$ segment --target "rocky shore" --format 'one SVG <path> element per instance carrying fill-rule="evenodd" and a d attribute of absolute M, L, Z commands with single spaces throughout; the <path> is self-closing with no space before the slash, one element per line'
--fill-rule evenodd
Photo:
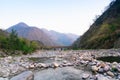
<path fill-rule="evenodd" d="M 63 80 L 64 77 L 65 79 L 64 80 L 120 80 L 120 63 L 116 61 L 109 63 L 111 62 L 106 62 L 99 60 L 97 60 L 98 57 L 115 56 L 120 56 L 120 50 L 118 49 L 112 49 L 108 50 L 77 50 L 59 51 L 38 51 L 30 55 L 14 56 L 9 56 L 0 58 L 0 80 L 49 80 L 49 78 L 43 79 L 41 75 L 47 76 L 51 76 L 51 78 L 50 80 Z M 57 75 L 53 77 L 52 72 L 55 74 Z M 56 79 L 57 77 L 56 76 L 60 77 L 58 75 L 62 76 L 61 77 L 57 79 Z M 52 73 L 49 75 L 48 74 L 49 71 Z M 66 76 L 62 73 L 66 73 L 67 76 Z M 45 73 L 42 73 L 43 72 Z M 55 79 L 52 79 L 53 78 Z M 70 78 L 72 79 L 69 79 Z"/>

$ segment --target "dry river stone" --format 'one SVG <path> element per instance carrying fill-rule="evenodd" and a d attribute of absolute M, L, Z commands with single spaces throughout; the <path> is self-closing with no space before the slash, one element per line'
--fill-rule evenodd
<path fill-rule="evenodd" d="M 11 80 L 34 80 L 34 73 L 33 75 L 32 71 L 26 71 L 10 79 Z"/>

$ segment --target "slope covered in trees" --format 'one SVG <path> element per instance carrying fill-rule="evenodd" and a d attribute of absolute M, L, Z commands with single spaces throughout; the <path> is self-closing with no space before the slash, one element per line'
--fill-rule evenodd
<path fill-rule="evenodd" d="M 90 49 L 105 48 L 120 48 L 120 0 L 115 0 L 111 2 L 108 9 L 97 19 L 96 20 L 89 29 L 85 34 L 84 32 L 84 35 L 74 42 L 72 46 L 74 46 L 72 47 L 76 49 L 79 48 Z"/>

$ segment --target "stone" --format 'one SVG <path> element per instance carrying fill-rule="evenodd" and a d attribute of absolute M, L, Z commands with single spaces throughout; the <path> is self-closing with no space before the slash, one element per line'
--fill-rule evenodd
<path fill-rule="evenodd" d="M 20 66 L 25 68 L 28 69 L 30 64 L 29 62 L 20 62 L 19 65 Z"/>
<path fill-rule="evenodd" d="M 110 80 L 110 79 L 103 75 L 99 74 L 98 73 L 97 78 L 96 80 Z"/>
<path fill-rule="evenodd" d="M 98 80 L 98 75 L 92 75 L 94 76 L 90 76 L 90 80 Z"/>
<path fill-rule="evenodd" d="M 99 68 L 98 72 L 100 73 L 104 73 L 104 68 Z"/>
<path fill-rule="evenodd" d="M 110 66 L 106 65 L 104 68 L 104 71 L 106 71 L 110 70 Z"/>
<path fill-rule="evenodd" d="M 34 73 L 33 75 L 32 71 L 26 71 L 24 72 L 23 72 L 20 74 L 10 79 L 11 80 L 34 80 Z"/>
<path fill-rule="evenodd" d="M 73 66 L 73 64 L 71 63 L 66 63 L 67 66 Z"/>
<path fill-rule="evenodd" d="M 96 65 L 98 63 L 94 62 L 91 62 L 91 65 Z"/>
<path fill-rule="evenodd" d="M 10 64 L 9 67 L 11 74 L 15 74 L 21 72 L 25 70 L 26 69 L 22 67 L 17 64 Z"/>
<path fill-rule="evenodd" d="M 53 64 L 54 69 L 55 68 L 59 67 L 59 64 L 55 62 Z"/>
<path fill-rule="evenodd" d="M 117 77 L 117 79 L 119 79 L 120 80 L 120 73 Z"/>
<path fill-rule="evenodd" d="M 38 63 L 38 66 L 41 68 L 47 68 L 48 66 L 46 64 L 42 63 Z"/>
<path fill-rule="evenodd" d="M 92 71 L 97 72 L 99 69 L 97 66 L 91 66 Z"/>
<path fill-rule="evenodd" d="M 10 71 L 7 67 L 5 68 L 0 68 L 0 76 L 4 77 L 8 77 L 10 75 Z"/>
<path fill-rule="evenodd" d="M 116 62 L 111 63 L 114 65 L 118 65 L 118 63 Z"/>
<path fill-rule="evenodd" d="M 11 63 L 13 59 L 11 58 L 13 57 L 9 56 L 4 58 L 4 62 L 9 63 Z"/>
<path fill-rule="evenodd" d="M 29 67 L 30 69 L 34 69 L 35 67 L 35 65 L 34 64 L 30 64 Z"/>
<path fill-rule="evenodd" d="M 117 68 L 117 69 L 120 74 L 120 68 Z"/>
<path fill-rule="evenodd" d="M 86 79 L 90 77 L 90 75 L 89 74 L 85 74 L 85 72 L 82 76 L 82 79 Z"/>
<path fill-rule="evenodd" d="M 64 60 L 63 63 L 66 64 L 67 62 L 68 61 Z"/>
<path fill-rule="evenodd" d="M 114 76 L 113 72 L 109 71 L 108 70 L 107 74 L 112 77 L 114 77 Z"/>
<path fill-rule="evenodd" d="M 107 65 L 103 62 L 102 62 L 98 65 L 103 68 Z"/>
<path fill-rule="evenodd" d="M 10 80 L 8 78 L 4 78 L 0 77 L 0 80 Z"/>
<path fill-rule="evenodd" d="M 87 61 L 91 61 L 93 59 L 89 57 L 83 57 L 83 60 Z"/>
<path fill-rule="evenodd" d="M 117 62 L 113 62 L 111 66 L 113 70 L 114 69 L 117 69 L 118 65 L 118 63 Z"/>

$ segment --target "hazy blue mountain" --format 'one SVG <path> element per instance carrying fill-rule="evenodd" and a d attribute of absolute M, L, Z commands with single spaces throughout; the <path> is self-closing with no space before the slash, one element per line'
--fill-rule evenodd
<path fill-rule="evenodd" d="M 41 29 L 46 33 L 56 42 L 61 45 L 70 46 L 79 36 L 71 33 L 65 34 L 67 33 L 63 33 L 57 32 L 53 30 L 48 31 L 47 29 Z"/>
<path fill-rule="evenodd" d="M 13 29 L 17 31 L 18 35 L 18 36 L 29 39 L 30 40 L 37 40 L 43 43 L 44 45 L 49 46 L 68 46 L 72 44 L 78 37 L 78 35 L 70 34 L 66 34 L 57 32 L 52 30 L 48 31 L 47 29 L 40 29 L 36 27 L 32 26 L 28 26 L 28 25 L 22 22 L 21 22 L 17 24 L 12 26 L 6 30 L 9 32 L 13 31 L 11 30 Z"/>
<path fill-rule="evenodd" d="M 17 31 L 30 27 L 28 25 L 23 22 L 21 22 L 17 24 L 12 26 L 6 30 L 9 32 L 11 32 L 12 28 L 13 29 Z"/>

